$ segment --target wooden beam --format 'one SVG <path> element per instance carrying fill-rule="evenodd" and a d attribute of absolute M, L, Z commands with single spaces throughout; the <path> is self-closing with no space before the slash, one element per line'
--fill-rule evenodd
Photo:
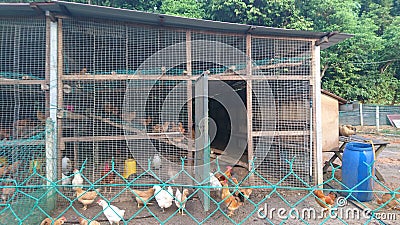
<path fill-rule="evenodd" d="M 265 136 L 269 137 L 278 136 L 303 136 L 308 135 L 311 133 L 308 131 L 253 131 L 252 133 L 254 137 L 261 137 Z"/>
<path fill-rule="evenodd" d="M 0 78 L 0 85 L 11 85 L 20 84 L 33 85 L 38 84 L 42 85 L 46 85 L 46 80 L 24 80 L 10 79 Z"/>
<path fill-rule="evenodd" d="M 253 134 L 254 136 L 252 123 L 253 119 L 253 113 L 252 106 L 253 108 L 252 87 L 252 82 L 251 80 L 247 80 L 246 87 L 247 116 L 247 141 L 248 163 L 248 168 L 250 172 L 252 170 L 251 163 L 254 159 L 254 155 L 253 136 Z M 248 77 L 253 78 L 252 69 L 253 71 L 252 58 L 252 51 L 251 53 L 252 45 L 252 36 L 251 34 L 247 34 L 246 39 L 246 54 L 247 58 L 246 67 L 246 74 Z M 250 177 L 250 182 L 253 183 L 254 181 L 254 176 Z"/>
<path fill-rule="evenodd" d="M 187 117 L 188 123 L 187 125 L 188 129 L 188 166 L 193 166 L 194 164 L 194 156 L 193 152 L 195 148 L 194 147 L 194 141 L 192 138 L 194 134 L 193 133 L 193 108 L 192 106 L 193 102 L 192 97 L 193 99 L 193 90 L 192 85 L 193 81 L 188 79 L 187 84 L 187 105 L 188 119 Z M 192 54 L 191 37 L 191 33 L 190 31 L 186 31 L 186 68 L 187 74 L 190 78 L 192 75 Z"/>

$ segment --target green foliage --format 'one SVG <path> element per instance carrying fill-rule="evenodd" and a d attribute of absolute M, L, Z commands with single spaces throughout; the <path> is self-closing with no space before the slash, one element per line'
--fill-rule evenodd
<path fill-rule="evenodd" d="M 160 12 L 166 14 L 181 16 L 192 18 L 204 18 L 205 15 L 203 5 L 202 3 L 197 1 L 197 0 L 163 0 L 162 3 Z"/>
<path fill-rule="evenodd" d="M 209 19 L 221 21 L 232 22 L 275 27 L 284 28 L 288 28 L 308 30 L 312 27 L 312 22 L 306 19 L 300 14 L 300 10 L 296 7 L 295 0 L 282 0 L 278 1 L 274 0 L 251 0 L 247 1 L 239 0 L 209 0 L 207 2 L 209 7 L 206 11 Z"/>

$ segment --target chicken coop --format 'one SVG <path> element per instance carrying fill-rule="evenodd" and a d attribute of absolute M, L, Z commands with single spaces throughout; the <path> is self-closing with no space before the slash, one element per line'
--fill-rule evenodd
<path fill-rule="evenodd" d="M 127 179 L 139 172 L 150 168 L 163 179 L 168 180 L 181 168 L 181 161 L 190 172 L 201 174 L 218 160 L 221 164 L 254 169 L 268 180 L 280 180 L 290 172 L 288 161 L 293 161 L 293 171 L 305 182 L 314 184 L 321 178 L 318 163 L 321 159 L 321 119 L 319 63 L 320 51 L 349 37 L 349 35 L 332 32 L 308 32 L 192 19 L 128 10 L 57 1 L 53 2 L 18 4 L 1 4 L 0 37 L 0 105 L 1 109 L 0 128 L 3 167 L 18 162 L 15 173 L 3 173 L 2 177 L 22 182 L 27 170 L 34 168 L 44 176 L 60 179 L 74 167 L 80 169 L 90 181 L 102 183 L 101 177 L 113 167 Z M 46 134 L 46 121 L 49 117 L 54 123 L 54 143 L 49 147 Z M 285 180 L 293 185 L 302 185 L 294 176 Z M 71 168 L 64 168 L 62 158 L 69 158 Z M 50 172 L 52 162 L 58 169 Z"/>

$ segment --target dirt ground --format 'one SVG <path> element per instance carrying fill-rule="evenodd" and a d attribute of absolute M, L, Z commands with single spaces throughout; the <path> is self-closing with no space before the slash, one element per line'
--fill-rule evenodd
<path fill-rule="evenodd" d="M 225 205 L 222 203 L 220 208 L 211 201 L 211 206 L 209 211 L 205 212 L 199 198 L 200 193 L 193 194 L 186 204 L 187 214 L 183 216 L 177 213 L 177 207 L 174 205 L 162 213 L 155 201 L 146 208 L 138 209 L 134 200 L 126 193 L 114 199 L 112 204 L 122 209 L 126 210 L 125 218 L 135 217 L 125 224 L 160 224 L 166 222 L 166 224 L 183 224 L 187 225 L 196 224 L 244 224 L 248 225 L 275 224 L 280 224 L 283 220 L 287 224 L 341 224 L 343 220 L 348 224 L 363 224 L 367 222 L 369 218 L 363 216 L 362 210 L 349 203 L 337 208 L 335 211 L 340 218 L 325 218 L 321 216 L 321 208 L 310 193 L 303 191 L 292 191 L 278 190 L 268 197 L 272 190 L 267 190 L 258 190 L 253 193 L 250 198 L 253 203 L 246 202 L 245 205 L 236 210 L 234 215 L 229 219 L 223 214 L 227 212 Z M 376 133 L 373 128 L 365 128 L 357 134 L 391 142 L 386 148 L 378 157 L 376 163 L 376 167 L 384 177 L 386 181 L 385 184 L 396 188 L 400 186 L 400 136 L 384 133 Z M 91 218 L 98 216 L 97 219 L 102 224 L 109 224 L 105 216 L 101 212 L 102 208 L 94 203 L 86 211 L 82 211 L 80 202 L 75 202 L 69 210 L 64 211 L 65 206 L 61 206 L 53 212 L 53 216 L 64 215 L 68 220 L 67 224 L 77 224 L 78 215 L 82 213 L 84 215 Z M 379 216 L 385 224 L 400 224 L 400 215 L 399 211 L 389 211 L 381 208 Z M 286 219 L 289 215 L 288 211 L 290 208 L 288 205 L 294 206 L 303 220 L 296 218 L 292 218 Z M 364 209 L 366 206 L 372 209 L 378 208 L 375 197 L 372 201 L 365 203 Z M 315 209 L 317 214 L 308 218 L 307 209 Z M 385 190 L 379 184 L 375 184 L 374 189 L 382 191 Z M 352 210 L 358 210 L 360 214 L 359 217 L 351 215 Z M 108 193 L 103 194 L 109 199 L 116 197 L 112 194 Z M 329 160 L 330 154 L 324 153 L 324 159 Z M 340 179 L 341 176 L 340 171 L 334 176 Z M 212 193 L 216 200 L 220 201 L 216 193 Z M 368 224 L 379 224 L 377 221 L 373 220 Z M 152 213 L 157 216 L 159 220 L 155 219 L 152 215 Z M 264 214 L 257 213 L 260 211 Z M 263 216 L 266 212 L 267 216 Z M 331 185 L 335 186 L 334 182 Z"/>

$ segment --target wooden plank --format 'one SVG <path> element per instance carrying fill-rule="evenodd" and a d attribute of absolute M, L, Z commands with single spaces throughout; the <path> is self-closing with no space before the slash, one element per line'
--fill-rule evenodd
<path fill-rule="evenodd" d="M 308 131 L 253 131 L 252 134 L 255 137 L 260 137 L 265 136 L 269 137 L 278 136 L 303 136 L 308 135 L 311 133 Z"/>
<path fill-rule="evenodd" d="M 57 105 L 57 109 L 62 109 L 63 107 L 63 83 L 62 79 L 63 69 L 63 58 L 64 60 L 63 51 L 63 32 L 62 19 L 58 19 L 58 44 L 57 48 L 58 54 L 57 73 L 58 77 L 58 85 L 57 83 L 58 88 Z M 61 165 L 62 156 L 65 149 L 65 145 L 61 138 L 57 138 L 58 160 L 58 164 Z M 63 136 L 62 127 L 62 119 L 58 118 L 54 121 L 56 124 L 56 135 L 57 137 L 61 137 Z M 62 175 L 62 170 L 61 166 L 58 166 L 58 179 L 61 179 Z M 74 159 L 73 162 L 78 162 L 78 159 Z"/>
<path fill-rule="evenodd" d="M 252 109 L 253 105 L 252 90 L 252 81 L 248 80 L 246 84 L 246 88 L 247 116 L 247 140 L 248 162 L 248 168 L 250 172 L 252 170 L 251 163 L 254 159 L 253 138 L 254 133 L 253 132 L 252 119 L 253 121 L 253 113 Z M 252 35 L 248 34 L 246 37 L 246 54 L 247 58 L 246 67 L 246 72 L 247 76 L 252 78 L 252 68 L 253 70 L 252 63 L 252 55 L 251 48 L 252 50 L 252 45 L 251 38 L 252 40 Z M 253 177 L 251 177 L 250 182 L 251 182 L 255 181 Z"/>
<path fill-rule="evenodd" d="M 45 145 L 45 141 L 44 140 L 40 140 L 22 139 L 15 139 L 17 140 L 1 141 L 0 142 L 0 146 L 22 146 L 33 145 L 31 146 L 40 145 Z"/>
<path fill-rule="evenodd" d="M 173 76 L 163 75 L 165 76 L 157 75 L 125 75 L 118 74 L 114 75 L 64 75 L 62 79 L 68 81 L 86 80 L 91 81 L 98 81 L 121 80 L 196 80 L 201 76 L 197 75 L 196 76 L 180 75 Z M 232 73 L 219 73 L 221 74 L 209 75 L 209 80 L 310 80 L 310 76 L 289 75 L 269 76 L 258 76 L 236 75 L 232 75 Z"/>
<path fill-rule="evenodd" d="M 188 125 L 187 123 L 188 131 L 188 166 L 193 166 L 194 164 L 194 141 L 192 138 L 194 134 L 193 133 L 193 108 L 192 106 L 193 102 L 192 98 L 193 98 L 192 80 L 188 80 L 187 83 L 187 99 Z M 186 68 L 189 77 L 192 76 L 192 55 L 191 36 L 191 32 L 187 30 L 186 35 Z"/>
<path fill-rule="evenodd" d="M 17 84 L 32 85 L 44 85 L 46 84 L 46 80 L 24 80 L 10 79 L 0 78 L 0 85 L 13 85 Z"/>
<path fill-rule="evenodd" d="M 97 74 L 91 75 L 80 75 L 76 74 L 74 75 L 65 75 L 63 76 L 63 80 L 92 80 L 99 81 L 120 80 L 187 80 L 191 79 L 191 77 L 186 75 L 177 75 L 173 76 L 163 75 L 132 75 L 121 74 L 109 75 L 101 75 Z"/>

